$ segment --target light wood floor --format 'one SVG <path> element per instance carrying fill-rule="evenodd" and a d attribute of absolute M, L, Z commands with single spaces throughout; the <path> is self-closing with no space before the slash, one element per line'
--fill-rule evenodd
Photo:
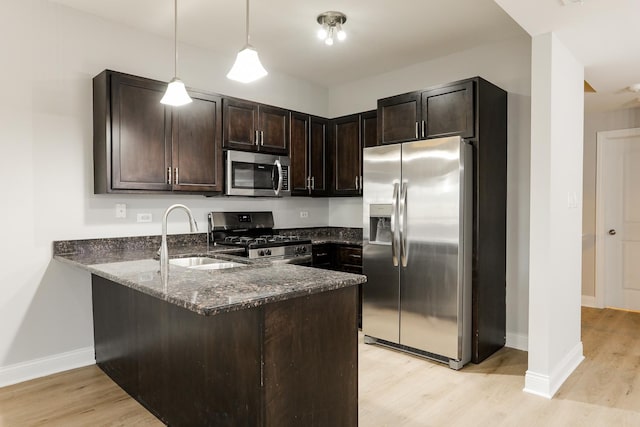
<path fill-rule="evenodd" d="M 522 392 L 528 357 L 525 352 L 505 348 L 480 365 L 471 364 L 456 373 L 442 365 L 380 347 L 359 343 L 360 371 L 359 408 L 360 426 L 519 426 L 640 426 L 640 313 L 584 308 L 582 335 L 586 359 L 564 384 L 554 399 L 548 400 Z M 0 426 L 157 426 L 163 425 L 120 389 L 94 365 L 0 389 Z"/>

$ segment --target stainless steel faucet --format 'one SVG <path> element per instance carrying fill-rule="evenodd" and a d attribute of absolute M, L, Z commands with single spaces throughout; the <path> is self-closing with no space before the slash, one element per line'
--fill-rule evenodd
<path fill-rule="evenodd" d="M 161 276 L 163 284 L 166 288 L 168 282 L 169 264 L 168 248 L 167 243 L 167 222 L 168 214 L 173 210 L 179 208 L 184 210 L 188 215 L 190 227 L 190 231 L 194 232 L 198 231 L 197 224 L 189 208 L 182 204 L 175 204 L 169 207 L 168 207 L 164 214 L 162 222 L 162 237 L 160 251 L 160 264 Z"/>

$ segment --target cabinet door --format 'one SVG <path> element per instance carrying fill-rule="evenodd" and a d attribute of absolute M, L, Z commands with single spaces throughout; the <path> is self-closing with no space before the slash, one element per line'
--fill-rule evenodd
<path fill-rule="evenodd" d="M 432 90 L 426 91 L 422 93 L 422 112 L 425 122 L 423 132 L 423 137 L 428 138 L 454 136 L 459 135 L 465 138 L 470 138 L 474 136 L 473 82 L 469 81 L 464 83 L 452 85 Z"/>
<path fill-rule="evenodd" d="M 361 132 L 362 144 L 363 148 L 367 147 L 378 146 L 377 129 L 377 110 L 373 110 L 361 114 Z"/>
<path fill-rule="evenodd" d="M 312 247 L 313 267 L 325 269 L 332 269 L 333 265 L 333 245 L 328 243 L 323 244 L 314 244 Z"/>
<path fill-rule="evenodd" d="M 309 169 L 309 132 L 310 116 L 292 112 L 290 122 L 290 170 L 291 194 L 294 196 L 300 195 L 305 196 L 309 195 L 308 178 L 310 176 Z"/>
<path fill-rule="evenodd" d="M 235 99 L 225 98 L 223 101 L 223 147 L 228 148 L 246 151 L 259 151 L 259 139 L 257 134 L 259 118 L 258 113 L 259 108 L 258 104 L 250 102 Z"/>
<path fill-rule="evenodd" d="M 184 106 L 173 108 L 172 115 L 172 161 L 174 173 L 174 191 L 213 192 L 219 192 L 223 190 L 223 165 L 221 141 L 221 97 L 198 93 L 190 92 L 193 102 Z"/>
<path fill-rule="evenodd" d="M 332 120 L 332 138 L 333 180 L 332 193 L 336 195 L 360 195 L 361 156 L 362 152 L 360 140 L 360 116 L 356 114 Z"/>
<path fill-rule="evenodd" d="M 419 139 L 418 128 L 418 122 L 421 115 L 420 92 L 414 92 L 378 100 L 377 121 L 378 119 L 378 138 L 379 144 L 389 144 L 415 140 Z"/>
<path fill-rule="evenodd" d="M 327 162 L 327 152 L 328 120 L 316 117 L 311 117 L 310 145 L 310 159 L 311 195 L 328 195 L 328 182 L 326 178 Z"/>
<path fill-rule="evenodd" d="M 168 179 L 168 171 L 171 165 L 169 109 L 160 103 L 166 87 L 158 82 L 114 73 L 111 77 L 111 106 L 112 110 L 111 135 L 112 150 L 111 155 L 111 190 L 170 190 Z"/>
<path fill-rule="evenodd" d="M 259 108 L 259 122 L 260 138 L 259 151 L 268 153 L 288 155 L 289 151 L 289 111 L 281 108 L 261 105 Z"/>

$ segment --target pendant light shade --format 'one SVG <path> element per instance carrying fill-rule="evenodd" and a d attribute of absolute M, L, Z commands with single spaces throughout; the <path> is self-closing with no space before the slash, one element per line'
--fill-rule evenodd
<path fill-rule="evenodd" d="M 246 43 L 243 49 L 238 54 L 235 62 L 231 69 L 227 74 L 227 78 L 244 83 L 248 83 L 266 76 L 268 73 L 261 63 L 259 59 L 257 51 L 249 44 L 250 37 L 249 34 L 249 0 L 246 0 Z"/>
<path fill-rule="evenodd" d="M 160 102 L 163 104 L 174 106 L 180 106 L 193 102 L 187 92 L 184 84 L 177 76 L 178 53 L 177 46 L 177 0 L 174 0 L 174 77 L 170 82 L 164 95 Z"/>
<path fill-rule="evenodd" d="M 227 75 L 227 78 L 244 83 L 248 83 L 254 81 L 267 75 L 268 73 L 262 65 L 259 59 L 257 51 L 252 46 L 248 45 L 238 53 L 235 63 Z"/>
<path fill-rule="evenodd" d="M 193 102 L 187 92 L 184 84 L 181 80 L 176 77 L 174 77 L 168 85 L 167 89 L 163 97 L 160 102 L 163 104 L 174 106 L 180 106 Z"/>

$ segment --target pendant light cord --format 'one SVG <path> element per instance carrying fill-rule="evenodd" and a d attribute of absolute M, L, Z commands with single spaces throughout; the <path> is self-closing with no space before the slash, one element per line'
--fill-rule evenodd
<path fill-rule="evenodd" d="M 250 13 L 249 4 L 249 0 L 246 0 L 246 45 L 249 46 L 250 46 L 249 23 L 249 17 Z"/>
<path fill-rule="evenodd" d="M 177 37 L 177 27 L 178 23 L 177 14 L 178 11 L 177 6 L 177 0 L 174 0 L 174 77 L 178 78 L 178 60 Z"/>

